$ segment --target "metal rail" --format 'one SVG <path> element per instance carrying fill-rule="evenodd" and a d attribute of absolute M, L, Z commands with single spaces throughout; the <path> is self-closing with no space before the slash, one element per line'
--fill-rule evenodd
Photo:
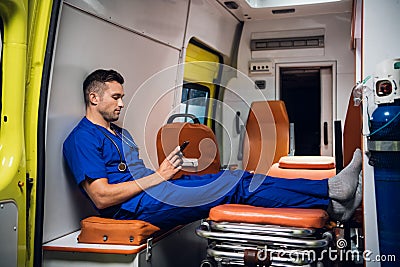
<path fill-rule="evenodd" d="M 249 243 L 253 242 L 257 244 L 264 244 L 270 246 L 280 246 L 296 248 L 321 248 L 326 247 L 331 239 L 331 235 L 327 234 L 323 235 L 321 239 L 311 239 L 282 237 L 276 236 L 253 234 L 248 234 L 232 232 L 212 232 L 207 230 L 207 227 L 201 226 L 196 229 L 196 234 L 201 237 L 213 240 L 216 240 L 232 242 L 242 242 Z"/>
<path fill-rule="evenodd" d="M 211 221 L 209 225 L 211 229 L 226 232 L 236 232 L 250 234 L 260 234 L 285 236 L 296 237 L 302 237 L 311 236 L 316 233 L 316 229 L 303 228 L 285 227 L 274 225 L 263 225 L 243 223 L 218 222 L 217 222 Z"/>

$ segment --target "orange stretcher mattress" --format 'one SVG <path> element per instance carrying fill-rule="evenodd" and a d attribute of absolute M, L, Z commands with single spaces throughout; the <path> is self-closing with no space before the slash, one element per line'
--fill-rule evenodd
<path fill-rule="evenodd" d="M 236 204 L 224 204 L 211 209 L 209 215 L 209 219 L 220 222 L 222 221 L 231 222 L 236 222 L 260 224 L 266 224 L 304 228 L 321 228 L 325 226 L 329 217 L 326 211 L 321 209 L 310 209 L 288 208 L 272 208 L 256 207 L 248 205 Z"/>

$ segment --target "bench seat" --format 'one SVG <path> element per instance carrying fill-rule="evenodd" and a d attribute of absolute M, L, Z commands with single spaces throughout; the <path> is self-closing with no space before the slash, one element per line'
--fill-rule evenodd
<path fill-rule="evenodd" d="M 76 252 L 89 252 L 94 253 L 117 254 L 125 254 L 123 255 L 135 254 L 147 248 L 147 244 L 137 245 L 122 245 L 100 244 L 78 243 L 77 239 L 80 233 L 80 230 L 74 232 L 52 241 L 43 244 L 43 251 L 53 251 Z"/>
<path fill-rule="evenodd" d="M 45 243 L 42 245 L 43 253 L 43 267 L 112 267 L 148 267 L 153 266 L 174 267 L 178 266 L 193 267 L 198 267 L 205 254 L 204 247 L 207 247 L 207 241 L 199 237 L 194 234 L 196 228 L 200 225 L 200 221 L 196 221 L 190 224 L 174 228 L 153 238 L 149 244 L 135 245 L 94 244 L 84 243 L 78 243 L 77 239 L 80 233 L 80 229 L 74 232 Z"/>

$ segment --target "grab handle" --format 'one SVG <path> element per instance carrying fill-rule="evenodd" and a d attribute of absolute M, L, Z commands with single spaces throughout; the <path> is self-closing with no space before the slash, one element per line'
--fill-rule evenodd
<path fill-rule="evenodd" d="M 177 113 L 179 114 L 175 114 L 171 115 L 167 121 L 167 124 L 169 124 L 173 122 L 173 120 L 179 117 L 190 118 L 193 122 L 194 123 L 200 124 L 200 121 L 199 120 L 195 115 L 191 114 L 181 113 Z"/>
<path fill-rule="evenodd" d="M 324 122 L 324 145 L 328 145 L 328 123 L 326 122 Z"/>

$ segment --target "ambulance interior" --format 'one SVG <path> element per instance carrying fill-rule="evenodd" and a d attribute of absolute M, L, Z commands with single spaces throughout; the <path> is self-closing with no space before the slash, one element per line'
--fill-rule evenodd
<path fill-rule="evenodd" d="M 283 154 L 294 156 L 324 156 L 335 161 L 335 173 L 348 163 L 355 148 L 361 146 L 365 152 L 367 139 L 361 135 L 366 132 L 368 106 L 365 101 L 354 107 L 353 90 L 356 84 L 374 73 L 379 62 L 398 57 L 398 34 L 384 35 L 378 28 L 394 29 L 399 19 L 397 12 L 399 4 L 394 1 L 387 2 L 348 0 L 310 4 L 306 1 L 292 5 L 291 1 L 237 0 L 233 1 L 189 0 L 159 1 L 100 1 L 64 0 L 60 6 L 46 116 L 46 138 L 42 228 L 36 233 L 42 233 L 41 247 L 36 253 L 43 266 L 174 266 L 207 266 L 244 265 L 243 261 L 226 263 L 225 256 L 213 254 L 213 261 L 207 258 L 208 239 L 196 235 L 200 222 L 180 227 L 139 246 L 96 244 L 79 244 L 76 239 L 81 227 L 80 221 L 97 213 L 74 182 L 62 156 L 62 143 L 84 114 L 85 108 L 81 91 L 83 78 L 96 68 L 115 69 L 125 75 L 125 107 L 117 124 L 129 130 L 140 148 L 141 157 L 149 168 L 156 169 L 159 163 L 156 141 L 159 130 L 173 114 L 194 113 L 214 133 L 221 168 L 245 168 L 251 155 L 243 146 L 250 139 L 245 133 L 252 104 L 259 102 L 265 103 L 259 115 L 261 120 L 269 120 L 270 137 L 277 146 L 282 135 L 272 130 L 278 128 L 269 103 L 276 101 L 283 103 L 287 113 L 284 130 L 287 134 Z M 353 241 L 348 245 L 355 250 L 368 249 L 379 252 L 377 217 L 375 198 L 364 198 L 358 223 L 338 228 L 334 235 L 351 237 Z M 364 182 L 363 195 L 374 195 L 373 171 L 364 152 L 363 176 Z M 274 145 L 260 151 L 257 157 L 266 159 L 261 171 L 267 173 L 270 167 L 279 160 L 274 158 L 277 151 Z M 380 266 L 377 262 L 360 261 L 351 266 Z M 387 14 L 387 20 L 376 19 L 376 13 Z M 364 84 L 372 88 L 373 77 Z M 317 266 L 305 262 L 295 266 Z M 259 261 L 260 266 L 268 266 L 266 262 Z M 288 263 L 273 266 L 292 266 Z M 191 120 L 177 118 L 181 122 Z"/>

